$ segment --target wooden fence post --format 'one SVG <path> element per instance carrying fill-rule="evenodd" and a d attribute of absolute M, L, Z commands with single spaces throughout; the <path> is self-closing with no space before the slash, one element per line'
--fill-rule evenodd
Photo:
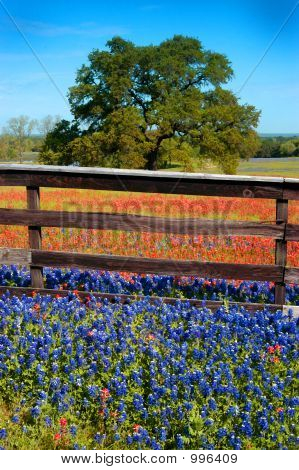
<path fill-rule="evenodd" d="M 283 281 L 281 282 L 275 282 L 275 303 L 283 305 L 285 302 L 286 289 L 285 284 L 285 267 L 287 263 L 287 242 L 285 238 L 285 232 L 282 240 L 276 240 L 275 253 L 275 264 L 284 266 Z M 288 219 L 288 200 L 284 199 L 276 199 L 276 223 L 279 224 L 283 223 L 287 225 Z"/>
<path fill-rule="evenodd" d="M 31 186 L 27 186 L 27 209 L 40 209 L 40 192 L 39 187 Z M 41 249 L 42 242 L 41 231 L 41 227 L 37 226 L 28 226 L 29 242 L 29 247 L 32 249 Z M 43 271 L 42 267 L 32 266 L 30 268 L 31 282 L 31 286 L 35 288 L 43 288 Z"/>

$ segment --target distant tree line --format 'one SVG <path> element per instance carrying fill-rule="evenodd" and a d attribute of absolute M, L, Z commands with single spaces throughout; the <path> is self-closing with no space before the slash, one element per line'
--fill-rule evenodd
<path fill-rule="evenodd" d="M 7 121 L 6 126 L 2 128 L 2 133 L 0 136 L 0 160 L 5 162 L 16 161 L 22 163 L 25 152 L 40 152 L 44 143 L 45 138 L 55 127 L 57 123 L 61 120 L 60 116 L 54 116 L 48 115 L 39 120 L 33 119 L 26 115 L 22 115 L 17 117 L 13 117 Z"/>
<path fill-rule="evenodd" d="M 257 158 L 276 158 L 291 157 L 295 157 L 299 156 L 299 137 L 288 137 L 278 136 L 276 137 L 260 137 L 261 141 L 260 147 L 256 153 L 254 157 Z"/>
<path fill-rule="evenodd" d="M 100 151 L 97 147 L 97 142 L 96 133 L 92 136 L 80 129 L 78 123 L 69 121 L 62 119 L 58 115 L 54 116 L 48 115 L 39 120 L 30 118 L 29 116 L 22 115 L 8 120 L 0 135 L 0 161 L 5 162 L 10 162 L 17 161 L 21 164 L 24 158 L 24 153 L 29 152 L 36 153 L 37 156 L 41 154 L 39 158 L 41 163 L 51 164 L 55 163 L 65 165 L 74 164 L 73 158 L 79 151 L 84 157 L 80 163 L 87 166 L 93 157 L 96 166 L 98 157 Z M 280 136 L 271 137 L 259 136 L 259 142 L 258 149 L 252 158 L 272 158 L 299 157 L 299 136 L 290 137 Z M 159 161 L 160 168 L 166 168 L 177 158 L 179 162 L 180 160 L 174 139 L 170 139 L 164 145 L 163 149 L 164 153 L 163 158 Z M 73 148 L 75 153 L 70 152 L 70 148 Z M 61 161 L 56 157 L 60 155 Z"/>

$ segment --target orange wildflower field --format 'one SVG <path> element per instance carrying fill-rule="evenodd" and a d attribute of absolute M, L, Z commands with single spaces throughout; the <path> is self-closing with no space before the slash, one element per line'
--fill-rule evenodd
<path fill-rule="evenodd" d="M 274 259 L 275 240 L 250 236 L 222 237 L 212 236 L 195 236 L 153 233 L 144 233 L 103 230 L 44 228 L 42 232 L 44 249 L 83 252 L 87 253 L 108 254 L 162 258 L 187 259 L 205 261 L 273 264 Z M 210 219 L 245 220 L 275 222 L 275 200 L 207 197 L 99 191 L 67 189 L 41 189 L 41 208 L 51 210 L 90 211 L 177 217 L 194 217 Z M 28 246 L 27 228 L 0 225 L 0 247 L 24 248 Z M 2 208 L 26 208 L 26 193 L 24 188 L 2 188 L 0 192 L 0 204 Z M 299 266 L 299 242 L 289 242 L 287 265 L 292 266 Z M 299 223 L 299 201 L 289 201 L 289 223 Z"/>

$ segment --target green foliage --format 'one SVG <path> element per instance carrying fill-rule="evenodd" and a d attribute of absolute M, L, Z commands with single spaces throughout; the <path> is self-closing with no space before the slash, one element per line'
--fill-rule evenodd
<path fill-rule="evenodd" d="M 79 126 L 75 123 L 71 123 L 66 120 L 60 120 L 55 126 L 53 130 L 48 133 L 44 141 L 41 152 L 39 157 L 39 161 L 44 164 L 63 165 L 73 163 L 72 159 L 73 158 L 67 145 L 79 136 Z"/>
<path fill-rule="evenodd" d="M 4 135 L 0 136 L 0 160 L 3 161 L 11 161 L 17 158 L 18 154 L 16 148 L 14 139 L 12 136 L 5 134 L 7 135 Z"/>
<path fill-rule="evenodd" d="M 22 116 L 12 118 L 8 120 L 6 128 L 4 128 L 4 134 L 10 137 L 10 142 L 8 154 L 10 159 L 15 158 L 16 154 L 18 156 L 20 164 L 22 162 L 23 154 L 25 151 L 29 150 L 30 142 L 30 137 L 34 129 L 37 125 L 37 121 L 31 119 L 25 115 L 20 115 Z"/>
<path fill-rule="evenodd" d="M 155 169 L 163 167 L 171 160 L 179 161 L 185 169 L 191 170 L 194 157 L 199 160 L 208 159 L 220 164 L 224 172 L 235 172 L 240 158 L 248 158 L 257 152 L 259 141 L 254 130 L 258 122 L 259 114 L 253 106 L 239 104 L 238 100 L 232 92 L 221 87 L 232 78 L 233 71 L 226 56 L 205 50 L 197 39 L 178 35 L 155 46 L 136 46 L 131 42 L 116 36 L 108 42 L 106 51 L 93 50 L 88 56 L 89 64 L 81 67 L 77 74 L 76 84 L 69 89 L 69 99 L 75 122 L 86 129 L 75 136 L 66 142 L 64 138 L 75 124 L 63 122 L 64 133 L 58 126 L 47 136 L 41 159 L 45 163 L 52 163 L 108 166 Z"/>
<path fill-rule="evenodd" d="M 299 139 L 294 139 L 296 140 L 289 140 L 286 142 L 281 144 L 280 147 L 280 152 L 282 155 L 283 156 L 294 156 L 299 155 Z"/>
<path fill-rule="evenodd" d="M 13 162 L 18 161 L 21 163 L 29 158 L 31 160 L 35 160 L 43 145 L 45 135 L 51 132 L 54 128 L 58 121 L 59 116 L 54 116 L 48 115 L 38 121 L 27 116 L 22 115 L 20 116 L 9 119 L 2 131 L 2 135 L 0 135 L 0 161 L 5 162 Z M 50 153 L 48 160 L 53 162 L 53 155 Z M 33 134 L 34 130 L 40 132 L 40 134 Z"/>
<path fill-rule="evenodd" d="M 261 144 L 258 150 L 255 155 L 256 158 L 273 158 L 292 157 L 299 156 L 299 138 L 292 138 L 281 136 L 276 137 L 267 137 L 269 138 L 261 137 Z"/>
<path fill-rule="evenodd" d="M 70 143 L 69 148 L 74 160 L 82 166 L 99 166 L 137 168 L 143 168 L 145 164 L 145 156 L 151 144 L 145 140 L 144 135 L 140 129 L 141 119 L 136 109 L 132 107 L 129 108 L 121 108 L 111 113 L 108 117 L 102 130 L 95 132 L 90 135 L 87 134 L 74 140 Z"/>
<path fill-rule="evenodd" d="M 255 156 L 257 158 L 276 158 L 280 157 L 279 144 L 276 140 L 272 139 L 261 139 L 261 144 Z"/>
<path fill-rule="evenodd" d="M 54 129 L 57 123 L 58 124 L 61 120 L 61 119 L 59 115 L 54 116 L 50 115 L 48 115 L 39 120 L 38 129 L 42 137 L 43 136 L 44 137 Z"/>

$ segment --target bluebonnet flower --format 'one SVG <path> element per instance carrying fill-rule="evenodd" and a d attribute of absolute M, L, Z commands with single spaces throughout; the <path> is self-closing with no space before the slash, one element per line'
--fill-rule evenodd
<path fill-rule="evenodd" d="M 133 397 L 133 406 L 134 406 L 136 410 L 141 410 L 143 407 L 143 397 L 139 394 L 135 393 Z"/>
<path fill-rule="evenodd" d="M 193 404 L 190 402 L 186 402 L 188 401 L 184 402 L 184 407 L 187 411 L 191 411 L 193 407 Z"/>
<path fill-rule="evenodd" d="M 206 419 L 204 423 L 205 425 L 206 426 L 212 426 L 214 424 L 214 420 L 212 419 L 207 419 L 207 421 Z"/>
<path fill-rule="evenodd" d="M 119 412 L 122 412 L 125 408 L 125 402 L 122 400 L 121 400 L 118 405 L 118 407 L 117 407 Z"/>
<path fill-rule="evenodd" d="M 159 437 L 160 441 L 165 442 L 167 437 L 167 432 L 165 428 L 161 428 L 159 432 Z"/>
<path fill-rule="evenodd" d="M 177 447 L 178 449 L 182 449 L 184 448 L 184 444 L 182 436 L 179 434 L 177 434 L 176 437 L 176 441 Z"/>
<path fill-rule="evenodd" d="M 36 405 L 37 406 L 32 407 L 30 411 L 32 417 L 36 418 L 40 415 L 41 411 L 39 407 Z"/>
<path fill-rule="evenodd" d="M 177 414 L 179 419 L 183 419 L 184 415 L 184 413 L 181 406 L 180 405 L 177 409 Z"/>
<path fill-rule="evenodd" d="M 151 445 L 150 443 L 152 449 L 155 450 L 161 450 L 162 448 L 160 444 L 161 443 L 158 443 L 155 439 L 154 437 L 151 441 Z"/>
<path fill-rule="evenodd" d="M 142 419 L 146 420 L 148 418 L 149 414 L 146 408 L 144 406 L 140 411 L 140 416 L 141 414 Z"/>
<path fill-rule="evenodd" d="M 105 407 L 104 418 L 111 417 L 114 411 L 118 412 L 110 427 L 111 438 L 118 433 L 118 426 L 125 421 L 125 429 L 133 419 L 148 427 L 147 431 L 142 429 L 133 445 L 147 448 L 173 445 L 173 427 L 185 437 L 192 442 L 189 426 L 190 410 L 195 406 L 205 425 L 205 436 L 198 440 L 198 445 L 205 449 L 217 448 L 217 440 L 226 438 L 223 442 L 233 448 L 241 448 L 248 439 L 258 446 L 265 438 L 271 442 L 275 426 L 285 424 L 285 431 L 276 431 L 279 440 L 272 446 L 295 446 L 292 423 L 298 399 L 294 396 L 296 333 L 295 322 L 281 313 L 272 313 L 266 308 L 252 316 L 238 307 L 220 308 L 213 314 L 206 308 L 197 307 L 178 301 L 176 305 L 167 305 L 159 301 L 153 303 L 146 300 L 130 302 L 125 306 L 118 302 L 100 301 L 88 311 L 85 304 L 73 294 L 67 298 L 53 299 L 39 296 L 38 302 L 47 313 L 47 318 L 37 328 L 32 311 L 36 300 L 11 298 L 0 299 L 1 316 L 0 323 L 0 346 L 0 374 L 7 385 L 7 393 L 17 393 L 26 409 L 41 408 L 46 400 L 55 413 L 62 413 L 70 407 L 70 412 L 78 421 L 94 414 L 100 404 L 97 389 L 107 387 L 111 394 L 110 406 Z M 281 344 L 285 362 L 281 359 L 279 367 L 271 363 L 267 354 L 267 346 Z M 122 289 L 123 278 L 108 273 L 99 275 L 118 291 Z M 98 273 L 93 277 L 88 273 L 80 273 L 82 286 L 87 278 L 95 285 L 99 278 Z M 154 276 L 148 276 L 145 282 L 136 275 L 136 284 L 152 286 Z M 167 291 L 167 282 L 158 275 L 154 281 Z M 228 282 L 215 282 L 220 291 L 227 292 Z M 71 274 L 70 287 L 78 281 L 79 275 Z M 29 386 L 26 374 L 30 374 L 35 387 Z M 244 289 L 250 290 L 252 296 L 255 290 L 244 283 Z M 156 337 L 153 341 L 146 338 L 148 332 Z M 278 406 L 284 409 L 283 414 L 276 411 Z M 88 332 L 92 332 L 92 340 L 88 340 Z M 201 289 L 199 280 L 193 284 Z M 230 434 L 233 425 L 234 437 Z M 52 372 L 53 361 L 56 372 Z M 223 423 L 219 429 L 217 422 Z"/>
<path fill-rule="evenodd" d="M 237 416 L 239 413 L 239 407 L 237 406 L 230 406 L 227 411 L 228 415 L 235 416 Z"/>
<path fill-rule="evenodd" d="M 268 429 L 269 425 L 266 417 L 264 416 L 259 416 L 257 421 L 259 426 L 262 431 L 266 431 Z"/>
<path fill-rule="evenodd" d="M 106 437 L 106 435 L 104 434 L 96 433 L 94 437 L 94 439 L 97 443 L 101 444 L 102 442 Z"/>
<path fill-rule="evenodd" d="M 232 447 L 237 450 L 241 449 L 242 447 L 242 443 L 241 439 L 237 436 L 236 436 L 234 432 L 231 432 L 229 435 L 229 442 Z"/>
<path fill-rule="evenodd" d="M 225 428 L 219 428 L 219 431 L 218 429 L 217 434 L 218 438 L 220 438 L 220 439 L 226 436 L 227 434 L 227 429 Z"/>
<path fill-rule="evenodd" d="M 59 367 L 57 363 L 55 361 L 52 365 L 52 372 L 55 373 L 58 371 Z"/>
<path fill-rule="evenodd" d="M 126 439 L 128 445 L 131 445 L 133 443 L 133 439 L 132 435 L 128 435 Z"/>
<path fill-rule="evenodd" d="M 55 377 L 50 380 L 50 387 L 52 390 L 56 390 L 60 387 L 60 383 L 61 381 L 59 377 Z"/>
<path fill-rule="evenodd" d="M 295 416 L 295 408 L 293 408 L 289 407 L 288 409 L 287 407 L 287 412 L 288 416 L 293 417 Z"/>
<path fill-rule="evenodd" d="M 245 404 L 244 405 L 244 410 L 248 412 L 251 411 L 252 407 L 252 402 L 246 400 Z"/>
<path fill-rule="evenodd" d="M 126 421 L 127 417 L 127 415 L 125 411 L 123 411 L 119 417 L 119 422 L 121 423 L 125 421 Z"/>
<path fill-rule="evenodd" d="M 217 404 L 214 398 L 210 398 L 208 402 L 209 408 L 214 411 L 215 410 L 217 409 Z"/>
<path fill-rule="evenodd" d="M 46 400 L 47 398 L 47 393 L 45 391 L 41 390 L 39 393 L 39 396 L 41 400 Z"/>
<path fill-rule="evenodd" d="M 249 420 L 250 419 L 244 419 L 241 424 L 240 427 L 240 432 L 245 435 L 245 436 L 250 437 L 253 435 L 253 431 L 251 423 Z"/>
<path fill-rule="evenodd" d="M 77 427 L 75 425 L 71 425 L 69 428 L 69 432 L 72 436 L 76 436 L 77 432 Z"/>
<path fill-rule="evenodd" d="M 86 272 L 82 273 L 77 269 L 66 271 L 55 268 L 55 269 L 45 268 L 46 282 L 46 287 L 57 289 L 64 284 L 67 284 L 67 288 L 76 289 L 80 284 L 86 290 L 100 291 L 104 292 L 166 296 L 173 291 L 177 291 L 190 298 L 194 297 L 201 298 L 205 297 L 214 300 L 221 300 L 219 295 L 226 295 L 234 300 L 245 301 L 245 300 L 257 302 L 260 299 L 268 303 L 273 302 L 274 298 L 274 289 L 270 286 L 268 282 L 253 282 L 244 281 L 236 287 L 234 283 L 221 279 L 213 280 L 213 284 L 209 283 L 211 279 L 194 278 L 191 282 L 185 284 L 171 276 L 159 276 L 155 275 L 139 276 L 132 276 L 130 281 L 124 278 L 117 273 Z M 8 279 L 13 279 L 16 285 L 22 286 L 28 286 L 30 282 L 30 273 L 24 269 L 2 267 L 0 271 L 0 285 L 7 285 Z M 287 301 L 291 302 L 294 301 L 298 303 L 298 285 L 291 286 L 287 285 Z"/>
<path fill-rule="evenodd" d="M 89 385 L 87 389 L 88 391 L 88 395 L 89 393 L 90 397 L 95 398 L 98 396 L 99 392 L 98 387 L 93 385 Z"/>
<path fill-rule="evenodd" d="M 48 427 L 51 427 L 52 425 L 52 421 L 50 417 L 49 416 L 45 416 L 44 421 L 45 421 L 45 425 Z"/>

